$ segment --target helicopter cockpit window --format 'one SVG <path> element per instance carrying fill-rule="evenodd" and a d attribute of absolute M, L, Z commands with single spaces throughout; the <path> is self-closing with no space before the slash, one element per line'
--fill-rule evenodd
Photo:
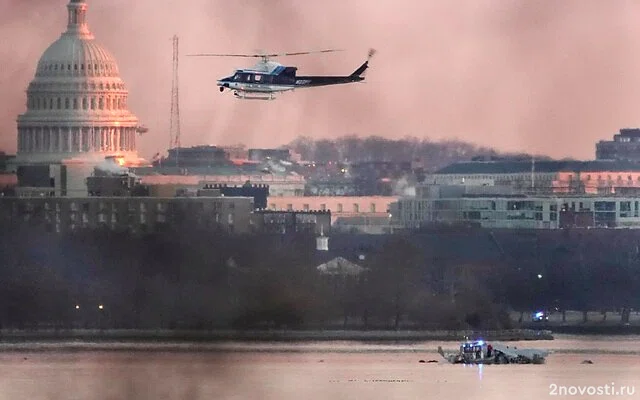
<path fill-rule="evenodd" d="M 255 76 L 254 74 L 254 81 L 258 83 L 261 82 L 262 75 L 260 75 L 256 74 Z"/>
<path fill-rule="evenodd" d="M 241 75 L 240 73 L 236 73 L 233 78 L 233 81 L 240 81 L 241 79 Z"/>

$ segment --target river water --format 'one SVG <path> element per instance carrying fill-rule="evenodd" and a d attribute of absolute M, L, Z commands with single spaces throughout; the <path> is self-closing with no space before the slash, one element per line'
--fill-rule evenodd
<path fill-rule="evenodd" d="M 559 336 L 553 341 L 512 343 L 521 347 L 547 348 L 553 351 L 544 365 L 516 365 L 470 366 L 418 362 L 441 359 L 434 350 L 440 345 L 454 351 L 456 342 L 425 342 L 414 344 L 382 344 L 339 342 L 324 342 L 289 344 L 263 344 L 229 343 L 204 345 L 172 344 L 91 344 L 74 342 L 60 343 L 0 344 L 0 400 L 11 399 L 75 399 L 92 400 L 115 399 L 424 399 L 538 399 L 550 397 L 569 398 L 640 398 L 640 336 Z M 585 359 L 591 360 L 594 364 L 582 364 Z"/>

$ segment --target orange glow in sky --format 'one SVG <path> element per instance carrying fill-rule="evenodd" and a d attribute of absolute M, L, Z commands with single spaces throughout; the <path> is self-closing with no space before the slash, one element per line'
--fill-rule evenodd
<path fill-rule="evenodd" d="M 189 0 L 90 1 L 87 20 L 97 40 L 114 55 L 129 92 L 128 106 L 150 130 L 138 140 L 141 155 L 148 157 L 168 147 L 173 34 L 180 37 L 180 100 L 182 145 L 246 143 L 249 147 L 270 147 L 287 143 L 300 134 L 323 139 L 352 134 L 401 138 L 409 136 L 433 140 L 458 139 L 507 151 L 526 151 L 558 157 L 594 158 L 596 141 L 610 138 L 619 128 L 640 126 L 640 23 L 640 2 L 621 0 L 614 6 L 602 0 L 530 1 L 478 0 L 377 0 L 364 3 L 360 0 L 299 1 L 295 0 Z M 0 41 L 0 88 L 0 149 L 16 151 L 16 116 L 25 110 L 25 91 L 34 73 L 40 54 L 66 29 L 66 0 L 28 1 L 0 0 L 0 35 L 8 40 Z M 202 52 L 243 53 L 262 49 L 277 52 L 339 48 L 347 51 L 329 54 L 282 58 L 277 61 L 299 67 L 298 74 L 349 74 L 363 62 L 370 46 L 377 50 L 364 84 L 300 90 L 269 102 L 235 100 L 229 93 L 218 93 L 215 80 L 231 74 L 235 68 L 250 66 L 254 60 L 226 58 L 191 58 L 183 55 Z"/>

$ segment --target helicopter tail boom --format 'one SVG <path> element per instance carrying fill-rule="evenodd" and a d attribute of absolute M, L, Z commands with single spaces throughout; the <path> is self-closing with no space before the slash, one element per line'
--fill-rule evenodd
<path fill-rule="evenodd" d="M 361 78 L 361 75 L 367 70 L 369 61 L 367 60 L 357 69 L 349 76 L 352 78 Z"/>
<path fill-rule="evenodd" d="M 357 69 L 350 75 L 350 77 L 355 78 L 361 78 L 361 74 L 362 76 L 368 68 L 368 64 L 370 60 L 376 52 L 376 50 L 374 49 L 370 49 L 368 53 L 368 57 L 366 61 Z"/>

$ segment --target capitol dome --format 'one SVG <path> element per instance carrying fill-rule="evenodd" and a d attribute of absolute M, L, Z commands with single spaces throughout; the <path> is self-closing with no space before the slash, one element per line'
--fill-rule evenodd
<path fill-rule="evenodd" d="M 121 157 L 132 165 L 140 163 L 136 150 L 136 136 L 141 130 L 137 117 L 127 109 L 128 90 L 119 75 L 118 66 L 112 54 L 95 41 L 86 21 L 87 5 L 86 0 L 71 0 L 68 5 L 68 25 L 61 37 L 47 48 L 39 60 L 34 78 L 27 90 L 27 111 L 18 117 L 18 160 L 30 163 L 54 163 L 69 159 L 81 159 L 102 160 L 109 156 Z"/>

